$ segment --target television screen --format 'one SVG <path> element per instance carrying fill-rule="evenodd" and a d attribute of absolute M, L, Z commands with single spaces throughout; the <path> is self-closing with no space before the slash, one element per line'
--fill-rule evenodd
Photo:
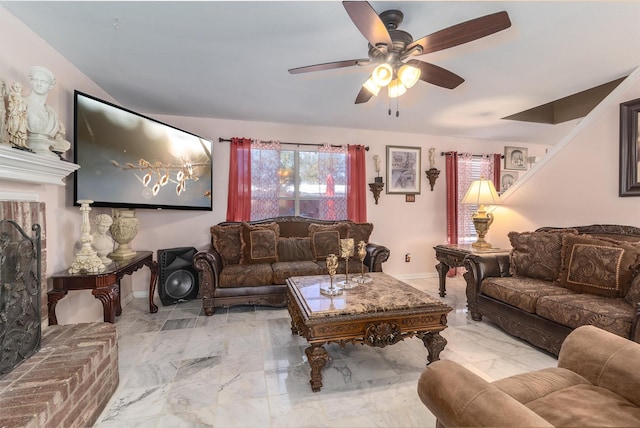
<path fill-rule="evenodd" d="M 75 90 L 74 95 L 74 162 L 80 166 L 75 175 L 74 201 L 85 199 L 94 201 L 92 205 L 98 207 L 205 210 L 212 210 L 212 142 L 200 137 Z"/>

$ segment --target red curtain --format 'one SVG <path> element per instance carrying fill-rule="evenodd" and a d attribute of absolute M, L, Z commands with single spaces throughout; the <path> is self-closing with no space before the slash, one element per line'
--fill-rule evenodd
<path fill-rule="evenodd" d="M 457 152 L 446 152 L 445 162 L 446 184 L 447 227 L 447 242 L 450 244 L 458 244 L 458 229 L 457 225 L 458 207 L 458 171 Z"/>
<path fill-rule="evenodd" d="M 366 190 L 367 186 L 366 182 L 365 163 L 365 147 L 361 145 L 348 145 L 348 177 L 347 200 L 347 213 L 348 219 L 357 222 L 366 222 L 367 218 L 366 207 Z"/>
<path fill-rule="evenodd" d="M 494 187 L 499 190 L 497 191 L 502 191 L 501 186 L 501 163 L 502 155 L 500 154 L 494 154 L 493 157 L 493 179 Z"/>
<path fill-rule="evenodd" d="M 226 219 L 228 221 L 249 221 L 251 216 L 251 140 L 244 138 L 235 138 L 234 136 L 231 140 L 228 194 L 228 205 Z"/>

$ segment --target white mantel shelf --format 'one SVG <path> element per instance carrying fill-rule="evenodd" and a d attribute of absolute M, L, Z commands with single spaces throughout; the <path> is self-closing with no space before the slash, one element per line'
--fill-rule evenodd
<path fill-rule="evenodd" d="M 8 180 L 44 184 L 65 185 L 64 178 L 79 168 L 80 166 L 73 163 L 60 160 L 52 156 L 41 155 L 12 148 L 9 144 L 0 144 L 0 180 L 4 179 Z"/>

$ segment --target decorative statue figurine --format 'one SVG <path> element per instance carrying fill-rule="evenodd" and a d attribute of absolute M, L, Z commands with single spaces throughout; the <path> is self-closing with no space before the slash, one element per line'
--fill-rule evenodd
<path fill-rule="evenodd" d="M 57 153 L 63 153 L 70 149 L 71 145 L 65 138 L 65 130 L 58 118 L 57 114 L 51 107 L 46 104 L 47 95 L 54 86 L 56 82 L 55 78 L 52 72 L 46 68 L 41 66 L 33 66 L 30 70 L 29 76 L 31 83 L 31 91 L 29 95 L 24 98 L 27 104 L 27 128 L 28 134 L 27 145 L 37 153 L 53 156 L 56 156 L 51 150 Z"/>
<path fill-rule="evenodd" d="M 104 265 L 111 263 L 111 259 L 106 256 L 114 250 L 114 240 L 107 234 L 113 222 L 111 216 L 104 214 L 99 214 L 94 219 L 95 230 L 92 234 L 93 238 L 92 246 L 99 256 Z"/>
<path fill-rule="evenodd" d="M 12 86 L 8 99 L 8 106 L 7 129 L 9 136 L 9 141 L 14 147 L 25 150 L 29 150 L 27 146 L 27 105 L 22 96 L 22 85 L 16 81 Z"/>
<path fill-rule="evenodd" d="M 0 144 L 8 144 L 7 121 L 7 114 L 5 100 L 8 94 L 8 91 L 5 80 L 0 79 Z"/>

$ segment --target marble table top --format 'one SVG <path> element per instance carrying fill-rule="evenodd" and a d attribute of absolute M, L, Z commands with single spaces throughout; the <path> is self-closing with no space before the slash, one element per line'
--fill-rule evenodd
<path fill-rule="evenodd" d="M 374 280 L 370 283 L 362 284 L 350 289 L 345 289 L 341 295 L 331 297 L 320 294 L 320 287 L 329 287 L 330 279 L 328 275 L 293 277 L 289 279 L 290 284 L 296 287 L 304 302 L 306 312 L 311 319 L 334 316 L 384 312 L 402 310 L 419 310 L 423 311 L 452 309 L 438 299 L 384 273 L 375 272 L 366 274 Z M 344 275 L 335 275 L 334 284 L 344 279 Z"/>

